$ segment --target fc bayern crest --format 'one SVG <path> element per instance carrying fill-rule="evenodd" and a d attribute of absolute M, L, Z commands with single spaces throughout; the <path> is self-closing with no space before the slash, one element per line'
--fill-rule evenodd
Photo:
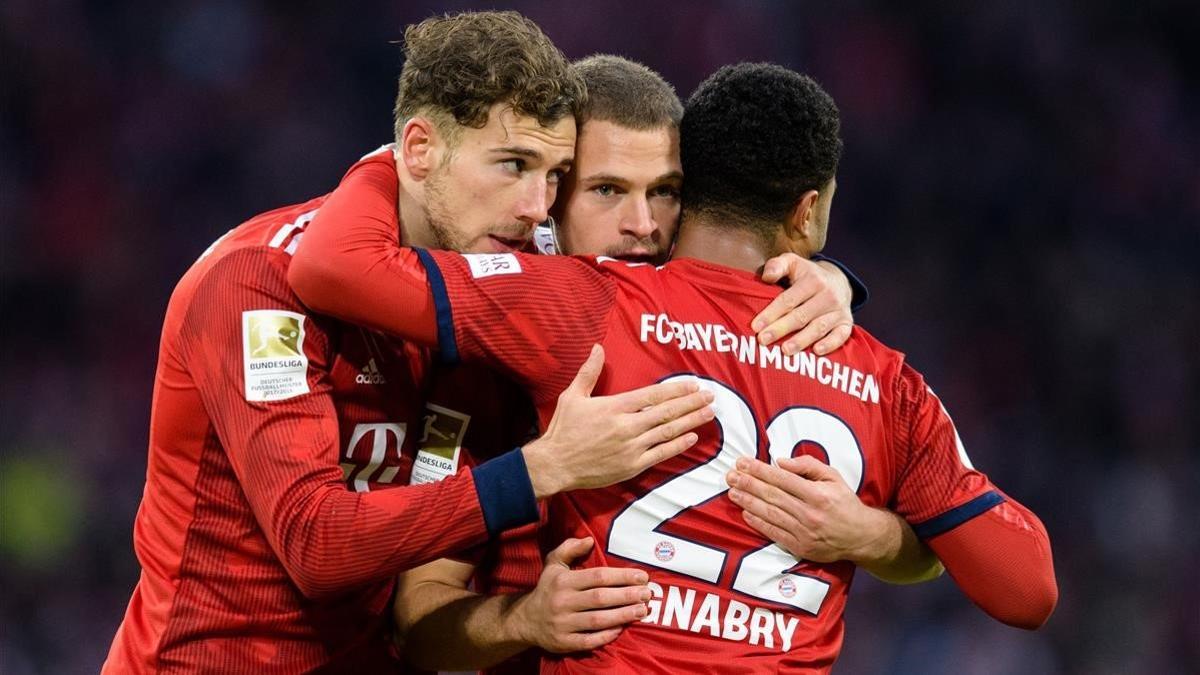
<path fill-rule="evenodd" d="M 671 561 L 674 558 L 676 550 L 673 544 L 668 541 L 661 541 L 655 546 L 654 553 L 655 557 L 660 561 L 665 562 Z"/>

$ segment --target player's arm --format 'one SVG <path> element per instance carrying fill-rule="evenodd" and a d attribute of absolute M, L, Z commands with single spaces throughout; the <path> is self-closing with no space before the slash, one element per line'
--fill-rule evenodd
<path fill-rule="evenodd" d="M 436 561 L 400 576 L 394 608 L 399 646 L 410 662 L 424 669 L 456 670 L 486 668 L 532 646 L 556 652 L 594 648 L 616 637 L 616 627 L 645 616 L 646 574 L 628 569 L 571 570 L 572 562 L 590 552 L 591 540 L 568 539 L 543 561 L 538 559 L 538 530 L 531 526 L 512 530 L 486 544 L 489 550 L 474 549 L 453 560 Z M 582 438 L 604 433 L 609 421 L 590 406 L 611 397 L 598 397 L 573 401 L 568 397 L 556 409 L 549 427 L 571 429 Z M 509 585 L 518 567 L 530 593 L 486 596 L 466 589 L 479 560 L 493 558 L 496 569 L 503 568 Z M 593 385 L 596 371 L 585 366 L 567 391 L 583 391 Z M 475 463 L 470 446 L 461 449 L 462 471 Z"/>
<path fill-rule="evenodd" d="M 305 230 L 288 269 L 288 281 L 294 292 L 306 306 L 318 312 L 428 346 L 437 346 L 438 335 L 437 314 L 430 282 L 415 250 L 400 246 L 397 208 L 398 181 L 391 153 L 378 153 L 355 164 L 327 199 Z"/>
<path fill-rule="evenodd" d="M 558 396 L 558 405 L 586 405 L 609 424 L 597 436 L 578 438 L 576 443 L 544 443 L 545 439 L 575 438 L 576 431 L 551 424 L 542 438 L 524 448 L 523 457 L 538 498 L 561 491 L 607 485 L 632 477 L 649 466 L 681 452 L 697 441 L 691 430 L 711 419 L 710 395 L 691 383 L 664 383 L 585 403 L 603 365 L 603 351 L 599 346 L 613 292 L 594 271 L 576 259 L 513 254 L 472 259 L 446 251 L 418 251 L 400 246 L 397 239 L 395 167 L 385 155 L 360 162 L 350 171 L 310 223 L 289 268 L 288 281 L 305 305 L 345 320 L 362 323 L 422 344 L 439 346 L 443 358 L 453 362 L 460 357 L 485 362 L 503 370 L 528 389 L 537 404 Z M 592 384 L 570 390 L 572 375 L 581 367 L 593 373 Z M 509 269 L 476 269 L 475 264 L 513 264 Z"/>
<path fill-rule="evenodd" d="M 506 528 L 536 521 L 538 511 L 521 454 L 515 451 L 441 483 L 358 493 L 347 490 L 338 461 L 340 440 L 328 375 L 331 347 L 322 328 L 289 293 L 283 268 L 258 251 L 233 252 L 217 262 L 200 282 L 184 320 L 181 356 L 197 387 L 204 406 L 254 514 L 275 553 L 303 594 L 311 598 L 331 596 L 471 546 Z M 267 329 L 254 321 L 265 316 L 285 323 L 297 352 L 288 353 L 293 365 L 300 364 L 304 370 L 290 380 L 253 375 L 250 331 Z"/>
<path fill-rule="evenodd" d="M 933 551 L 919 540 L 911 527 L 901 516 L 888 510 L 865 505 L 832 467 L 811 456 L 782 459 L 777 467 L 747 458 L 738 459 L 736 470 L 728 474 L 729 498 L 742 509 L 746 523 L 798 558 L 818 562 L 851 561 L 886 583 L 909 584 L 930 580 L 941 575 L 943 568 Z"/>
<path fill-rule="evenodd" d="M 613 641 L 624 626 L 645 616 L 650 595 L 645 571 L 627 568 L 603 568 L 571 569 L 571 564 L 588 553 L 594 543 L 589 539 L 568 539 L 549 554 L 535 590 L 522 594 L 483 596 L 466 589 L 474 567 L 457 560 L 439 560 L 401 575 L 394 607 L 398 642 L 407 660 L 417 667 L 434 670 L 464 670 L 490 667 L 532 646 L 558 653 L 591 650 Z"/>
<path fill-rule="evenodd" d="M 305 305 L 319 312 L 426 345 L 439 347 L 444 360 L 477 359 L 507 372 L 530 390 L 537 402 L 560 392 L 603 335 L 606 313 L 614 295 L 611 284 L 582 262 L 568 258 L 517 254 L 464 256 L 457 253 L 406 248 L 398 240 L 398 182 L 391 154 L 383 153 L 366 158 L 350 170 L 307 227 L 288 271 L 288 282 Z"/>
<path fill-rule="evenodd" d="M 792 354 L 810 347 L 819 355 L 827 354 L 841 347 L 849 338 L 854 323 L 853 314 L 866 303 L 868 292 L 864 284 L 844 265 L 830 258 L 817 256 L 810 260 L 792 253 L 786 253 L 766 261 L 761 276 L 762 280 L 769 283 L 786 282 L 787 288 L 753 319 L 751 327 L 764 345 L 786 338 L 781 346 L 786 354 Z"/>
<path fill-rule="evenodd" d="M 894 509 L 912 523 L 915 533 L 931 547 L 964 593 L 990 616 L 1007 624 L 1026 629 L 1037 629 L 1049 618 L 1057 602 L 1058 593 L 1048 535 L 1041 521 L 1028 509 L 995 487 L 983 474 L 973 468 L 950 418 L 938 399 L 914 370 L 905 365 L 896 394 L 899 425 L 903 428 L 902 443 L 907 456 L 899 478 Z"/>
<path fill-rule="evenodd" d="M 996 490 L 1000 502 L 983 513 L 940 534 L 924 534 L 928 544 L 942 560 L 957 584 L 974 603 L 995 619 L 1016 627 L 1032 630 L 1041 627 L 1055 610 L 1058 594 L 1049 539 L 1043 524 L 1030 510 L 1009 496 Z"/>

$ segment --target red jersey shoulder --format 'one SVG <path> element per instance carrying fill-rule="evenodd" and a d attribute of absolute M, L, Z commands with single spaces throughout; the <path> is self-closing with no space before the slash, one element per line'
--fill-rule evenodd
<path fill-rule="evenodd" d="M 259 214 L 227 232 L 212 243 L 200 256 L 197 263 L 212 262 L 229 253 L 246 248 L 261 247 L 273 257 L 293 255 L 305 229 L 329 195 L 325 194 L 301 203 L 282 207 Z M 365 162 L 392 161 L 392 145 L 385 145 L 364 156 L 348 170 L 348 174 Z M 287 258 L 278 257 L 285 263 Z"/>
<path fill-rule="evenodd" d="M 874 373 L 885 391 L 890 391 L 901 373 L 906 360 L 906 354 L 886 345 L 860 325 L 855 325 L 852 330 L 851 337 L 839 351 L 830 355 L 835 357 L 842 353 L 846 362 L 866 372 Z"/>
<path fill-rule="evenodd" d="M 218 260 L 233 252 L 251 248 L 260 248 L 270 257 L 277 260 L 286 268 L 286 262 L 294 252 L 305 229 L 327 197 L 326 194 L 303 203 L 279 208 L 258 215 L 225 233 L 213 242 L 198 258 L 195 267 L 207 269 Z"/>

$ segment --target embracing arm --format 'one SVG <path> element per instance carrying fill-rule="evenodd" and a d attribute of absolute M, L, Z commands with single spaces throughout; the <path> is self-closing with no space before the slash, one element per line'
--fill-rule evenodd
<path fill-rule="evenodd" d="M 417 250 L 401 247 L 399 240 L 399 223 L 396 209 L 398 184 L 390 153 L 381 153 L 357 164 L 330 195 L 305 230 L 288 269 L 288 283 L 305 305 L 318 312 L 430 346 L 437 346 L 437 319 L 428 277 Z"/>
<path fill-rule="evenodd" d="M 398 642 L 408 662 L 425 669 L 456 670 L 487 668 L 533 646 L 560 653 L 595 649 L 617 638 L 624 625 L 645 617 L 650 594 L 645 571 L 625 568 L 570 569 L 572 562 L 587 555 L 594 543 L 590 539 L 568 539 L 548 555 L 535 590 L 522 594 L 484 596 L 465 589 L 473 570 L 471 564 L 450 560 L 440 560 L 400 576 L 394 609 Z"/>
<path fill-rule="evenodd" d="M 838 349 L 849 339 L 854 323 L 853 313 L 865 304 L 868 294 L 866 287 L 848 268 L 833 259 L 819 256 L 808 260 L 794 253 L 785 253 L 766 261 L 760 276 L 764 282 L 785 284 L 786 288 L 753 319 L 751 326 L 762 344 L 769 345 L 781 339 L 783 352 L 788 355 L 810 348 L 818 355 L 828 354 Z"/>
<path fill-rule="evenodd" d="M 232 253 L 219 260 L 199 283 L 184 319 L 180 358 L 185 362 L 216 433 L 266 539 L 301 592 L 309 598 L 328 597 L 366 583 L 391 578 L 400 571 L 478 543 L 502 529 L 535 521 L 539 515 L 520 453 L 509 453 L 443 483 L 366 492 L 348 491 L 338 464 L 340 438 L 329 380 L 330 338 L 288 291 L 282 267 L 254 249 Z M 263 320 L 287 321 L 302 335 L 295 345 L 304 370 L 289 392 L 263 390 L 243 372 L 244 334 Z"/>
<path fill-rule="evenodd" d="M 911 526 L 899 514 L 864 504 L 848 486 L 836 470 L 811 455 L 781 459 L 776 466 L 747 458 L 738 459 L 736 470 L 728 474 L 729 498 L 743 510 L 743 517 L 749 525 L 796 557 L 817 562 L 851 561 L 883 581 L 895 584 L 912 584 L 936 578 L 942 573 L 942 565 L 932 551 L 918 539 Z"/>

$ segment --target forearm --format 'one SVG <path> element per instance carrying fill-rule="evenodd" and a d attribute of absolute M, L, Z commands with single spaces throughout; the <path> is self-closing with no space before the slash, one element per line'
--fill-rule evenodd
<path fill-rule="evenodd" d="M 401 246 L 396 201 L 398 188 L 395 170 L 388 162 L 367 160 L 353 168 L 329 197 L 309 224 L 288 268 L 288 284 L 306 306 L 345 321 L 385 332 L 429 346 L 437 345 L 436 314 L 426 272 L 415 250 Z"/>
<path fill-rule="evenodd" d="M 317 598 L 334 596 L 365 584 L 392 578 L 401 572 L 442 556 L 449 555 L 485 541 L 488 533 L 469 479 L 465 477 L 437 484 L 438 490 L 428 490 L 434 485 L 410 486 L 365 493 L 350 492 L 340 485 L 331 485 L 291 504 L 286 497 L 277 502 L 276 512 L 283 514 L 267 533 L 294 582 L 306 597 Z"/>
<path fill-rule="evenodd" d="M 1058 594 L 1048 536 L 1040 520 L 1030 511 L 1010 498 L 1004 502 L 945 533 L 931 537 L 928 542 L 962 590 L 974 603 L 995 619 L 1010 625 L 1031 630 L 1040 627 L 1049 618 L 1057 602 Z"/>
<path fill-rule="evenodd" d="M 307 597 L 326 597 L 369 582 L 390 578 L 428 561 L 457 553 L 507 529 L 538 520 L 537 505 L 528 486 L 528 480 L 517 453 L 511 453 L 476 467 L 470 472 L 435 483 L 358 493 L 346 490 L 341 483 L 328 483 L 306 490 L 301 482 L 272 496 L 251 488 L 248 492 L 270 540 L 297 585 Z M 248 485 L 265 484 L 264 480 L 251 480 Z"/>
<path fill-rule="evenodd" d="M 476 670 L 490 667 L 507 659 L 531 646 L 517 635 L 516 625 L 512 619 L 513 609 L 521 596 L 515 595 L 482 596 L 460 587 L 432 581 L 417 583 L 408 588 L 401 580 L 401 593 L 396 604 L 397 642 L 406 660 L 418 668 L 430 670 Z"/>
<path fill-rule="evenodd" d="M 879 580 L 892 584 L 914 584 L 937 578 L 944 570 L 941 562 L 930 548 L 919 539 L 910 526 L 901 516 L 884 509 L 873 509 L 873 518 L 877 523 L 878 534 L 866 543 L 856 563 Z"/>

